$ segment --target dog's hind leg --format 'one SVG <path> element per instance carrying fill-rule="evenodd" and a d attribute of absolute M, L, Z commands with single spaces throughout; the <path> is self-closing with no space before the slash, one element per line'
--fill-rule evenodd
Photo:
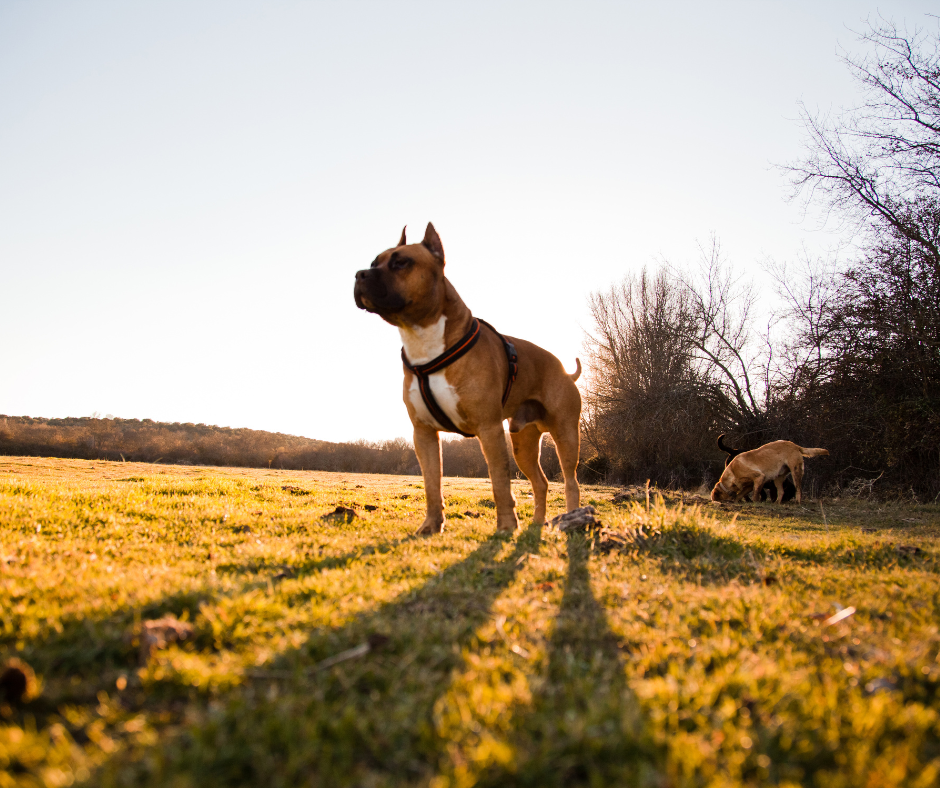
<path fill-rule="evenodd" d="M 426 497 L 427 511 L 426 518 L 416 533 L 426 535 L 443 532 L 444 524 L 444 508 L 441 484 L 442 466 L 440 441 L 438 431 L 426 425 L 416 423 L 414 431 L 414 442 L 415 450 L 422 472 Z"/>
<path fill-rule="evenodd" d="M 542 434 L 535 424 L 530 424 L 522 430 L 511 434 L 513 452 L 516 463 L 530 482 L 533 488 L 534 508 L 533 522 L 539 525 L 544 524 L 546 513 L 546 504 L 548 485 L 547 480 L 539 462 L 540 447 Z"/>
<path fill-rule="evenodd" d="M 791 472 L 795 489 L 795 499 L 797 503 L 801 503 L 801 488 L 804 466 L 801 458 L 800 462 L 794 463 Z"/>
<path fill-rule="evenodd" d="M 779 505 L 783 503 L 783 482 L 786 477 L 784 476 L 782 477 L 778 477 L 773 480 L 776 488 L 776 501 Z"/>
<path fill-rule="evenodd" d="M 561 427 L 557 427 L 550 433 L 555 443 L 557 453 L 563 473 L 565 482 L 566 511 L 571 511 L 580 507 L 580 491 L 577 476 L 577 468 L 579 460 L 580 442 L 579 424 L 577 419 L 571 423 L 567 423 Z"/>
<path fill-rule="evenodd" d="M 497 423 L 481 431 L 477 436 L 482 448 L 487 463 L 497 510 L 497 531 L 513 532 L 519 527 L 515 511 L 515 500 L 511 491 L 509 456 L 502 421 Z"/>

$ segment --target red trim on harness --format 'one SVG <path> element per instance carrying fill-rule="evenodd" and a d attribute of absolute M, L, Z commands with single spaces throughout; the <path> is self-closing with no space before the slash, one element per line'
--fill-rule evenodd
<path fill-rule="evenodd" d="M 428 363 L 414 367 L 420 370 L 421 374 L 428 375 L 433 373 L 447 366 L 470 350 L 477 340 L 479 336 L 480 326 L 481 321 L 474 319 L 468 332 L 455 346 L 447 350 L 442 354 Z"/>

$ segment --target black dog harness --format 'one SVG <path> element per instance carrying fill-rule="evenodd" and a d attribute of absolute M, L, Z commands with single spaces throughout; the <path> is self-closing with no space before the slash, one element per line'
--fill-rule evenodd
<path fill-rule="evenodd" d="M 518 372 L 518 358 L 515 346 L 488 323 L 477 318 L 473 318 L 468 331 L 458 342 L 428 363 L 420 365 L 411 365 L 407 358 L 403 347 L 401 356 L 404 366 L 417 377 L 422 398 L 428 410 L 445 431 L 457 433 L 466 437 L 474 436 L 459 429 L 442 409 L 434 397 L 430 384 L 430 375 L 440 371 L 448 366 L 471 350 L 478 340 L 482 325 L 490 329 L 502 342 L 508 359 L 509 373 L 502 400 L 503 406 L 507 401 Z"/>

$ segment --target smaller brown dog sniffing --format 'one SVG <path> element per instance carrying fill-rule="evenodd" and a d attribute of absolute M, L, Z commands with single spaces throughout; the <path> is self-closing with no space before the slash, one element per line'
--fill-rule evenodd
<path fill-rule="evenodd" d="M 724 443 L 724 433 L 717 438 L 717 444 L 719 449 L 727 454 L 724 464 L 726 466 L 737 456 L 745 451 L 731 448 Z M 766 481 L 762 487 L 759 500 L 763 501 L 766 496 L 767 501 L 781 500 L 775 497 L 776 487 L 773 481 Z M 785 502 L 795 497 L 796 493 L 796 489 L 791 479 L 785 478 L 783 481 L 783 495 L 782 502 Z"/>
<path fill-rule="evenodd" d="M 754 502 L 760 499 L 761 488 L 769 480 L 776 485 L 778 504 L 783 502 L 783 481 L 788 475 L 792 475 L 795 491 L 795 500 L 801 503 L 801 485 L 804 469 L 803 457 L 828 456 L 828 450 L 820 448 L 803 448 L 790 441 L 779 440 L 764 445 L 754 450 L 743 452 L 731 459 L 711 493 L 712 501 L 741 501 L 750 493 Z"/>
<path fill-rule="evenodd" d="M 581 502 L 576 472 L 579 455 L 581 398 L 575 382 L 582 368 L 569 375 L 555 355 L 527 341 L 502 335 L 485 321 L 475 318 L 444 274 L 445 260 L 442 242 L 430 222 L 422 242 L 408 244 L 404 229 L 397 245 L 379 254 L 368 269 L 357 271 L 354 292 L 356 306 L 378 315 L 399 329 L 403 345 L 404 401 L 414 427 L 414 444 L 424 480 L 427 513 L 418 534 L 441 533 L 444 525 L 440 431 L 478 437 L 487 463 L 497 510 L 497 530 L 512 532 L 518 527 L 503 422 L 507 418 L 515 462 L 533 485 L 534 523 L 545 523 L 548 483 L 538 461 L 543 432 L 552 434 L 565 480 L 566 510 L 576 509 Z"/>

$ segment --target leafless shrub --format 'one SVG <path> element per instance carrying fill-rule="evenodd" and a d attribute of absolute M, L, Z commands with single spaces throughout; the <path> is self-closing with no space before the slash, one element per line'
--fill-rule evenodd
<path fill-rule="evenodd" d="M 720 422 L 725 396 L 708 377 L 698 355 L 695 305 L 686 286 L 662 270 L 649 274 L 645 269 L 635 276 L 629 276 L 606 292 L 592 294 L 589 303 L 594 325 L 585 342 L 588 371 L 582 427 L 588 457 L 583 475 L 593 472 L 612 481 L 631 482 L 650 478 L 672 484 L 699 481 L 705 471 L 714 427 Z"/>
<path fill-rule="evenodd" d="M 873 479 L 868 479 L 857 477 L 853 479 L 841 489 L 841 494 L 846 497 L 861 498 L 872 498 L 874 484 L 882 478 L 884 474 L 883 472 Z"/>

